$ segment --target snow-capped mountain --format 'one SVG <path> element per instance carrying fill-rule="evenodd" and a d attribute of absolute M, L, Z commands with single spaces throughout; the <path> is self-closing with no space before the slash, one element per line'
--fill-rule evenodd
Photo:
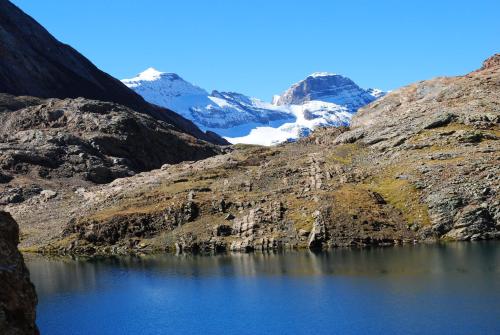
<path fill-rule="evenodd" d="M 251 98 L 239 93 L 214 91 L 210 94 L 205 90 L 186 81 L 176 74 L 160 72 L 153 68 L 149 68 L 132 79 L 123 79 L 123 83 L 144 97 L 147 101 L 170 109 L 193 121 L 201 129 L 214 131 L 224 136 L 236 136 L 247 133 L 258 125 L 272 125 L 276 122 L 281 123 L 293 120 L 293 117 L 286 108 L 281 108 L 254 98 Z"/>
<path fill-rule="evenodd" d="M 335 74 L 322 72 L 314 73 L 292 86 L 281 95 L 275 95 L 270 103 L 238 93 L 213 91 L 209 93 L 205 90 L 186 81 L 176 74 L 160 72 L 150 68 L 131 79 L 124 79 L 124 83 L 150 102 L 173 110 L 196 123 L 201 129 L 214 131 L 225 137 L 229 142 L 269 145 L 305 136 L 313 129 L 320 126 L 333 126 L 348 125 L 353 114 L 361 107 L 384 95 L 383 91 L 376 89 L 364 90 L 347 77 Z"/>
<path fill-rule="evenodd" d="M 280 96 L 276 101 L 276 105 L 300 105 L 309 101 L 313 101 L 317 100 L 321 101 L 328 102 L 347 107 L 351 112 L 355 112 L 359 108 L 375 100 L 374 96 L 354 83 L 351 79 L 337 74 L 322 72 L 318 72 L 310 75 L 303 80 L 293 85 Z"/>
<path fill-rule="evenodd" d="M 269 145 L 306 136 L 312 129 L 322 126 L 337 126 L 348 125 L 353 114 L 360 108 L 383 96 L 387 93 L 378 89 L 362 89 L 349 78 L 337 74 L 322 72 L 318 72 L 310 75 L 303 80 L 293 85 L 281 95 L 274 95 L 272 101 L 273 105 L 286 108 L 295 116 L 296 120 L 276 127 L 261 126 L 251 130 L 249 134 L 238 138 L 226 138 L 233 143 L 244 143 Z"/>
<path fill-rule="evenodd" d="M 373 97 L 377 99 L 382 97 L 386 95 L 388 92 L 380 90 L 381 89 L 374 88 L 370 88 L 366 90 L 368 94 L 372 95 Z"/>

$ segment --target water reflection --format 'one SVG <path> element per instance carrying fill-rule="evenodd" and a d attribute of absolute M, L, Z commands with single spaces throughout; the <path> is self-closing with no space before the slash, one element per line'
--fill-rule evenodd
<path fill-rule="evenodd" d="M 443 245 L 424 245 L 387 248 L 351 249 L 339 249 L 317 254 L 310 252 L 265 253 L 245 254 L 227 254 L 214 256 L 192 255 L 159 255 L 136 257 L 114 257 L 95 259 L 81 259 L 28 257 L 27 264 L 40 297 L 62 294 L 100 290 L 113 286 L 120 277 L 126 278 L 135 273 L 153 276 L 201 278 L 214 277 L 244 277 L 281 276 L 294 277 L 317 276 L 352 276 L 370 278 L 385 277 L 396 278 L 432 276 L 436 280 L 442 276 L 444 283 L 450 275 L 459 276 L 481 276 L 483 281 L 489 278 L 497 279 L 500 274 L 500 248 L 498 242 L 483 242 L 481 243 L 455 243 Z M 493 276 L 483 276 L 490 272 Z"/>

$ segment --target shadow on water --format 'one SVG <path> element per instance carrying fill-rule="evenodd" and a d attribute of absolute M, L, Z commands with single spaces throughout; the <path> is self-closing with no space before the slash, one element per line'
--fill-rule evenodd
<path fill-rule="evenodd" d="M 315 253 L 304 251 L 277 253 L 225 254 L 211 256 L 201 255 L 158 255 L 75 259 L 63 258 L 28 257 L 27 263 L 38 292 L 41 297 L 57 294 L 102 290 L 114 285 L 117 279 L 135 274 L 159 277 L 183 277 L 187 278 L 281 276 L 293 277 L 320 276 L 348 276 L 364 278 L 412 278 L 430 276 L 434 278 L 465 275 L 472 276 L 483 276 L 488 272 L 498 279 L 500 275 L 500 244 L 496 242 L 478 242 L 476 243 L 451 243 L 440 245 L 423 245 L 381 248 L 351 249 L 335 249 L 327 252 Z"/>

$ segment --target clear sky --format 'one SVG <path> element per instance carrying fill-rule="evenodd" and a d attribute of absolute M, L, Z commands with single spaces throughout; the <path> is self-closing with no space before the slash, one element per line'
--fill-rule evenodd
<path fill-rule="evenodd" d="M 442 75 L 463 74 L 479 67 L 484 59 L 496 52 L 500 52 L 500 0 L 369 1 L 349 0 L 308 0 L 304 1 L 282 0 L 179 0 L 175 1 L 161 0 L 14 0 L 13 2 L 37 20 L 60 40 L 73 46 L 103 70 L 120 79 L 132 77 L 151 65 L 161 71 L 177 73 L 189 81 L 206 89 L 231 90 L 268 100 L 312 72 L 327 71 L 346 75 L 363 87 L 375 87 L 388 90 L 416 81 Z"/>

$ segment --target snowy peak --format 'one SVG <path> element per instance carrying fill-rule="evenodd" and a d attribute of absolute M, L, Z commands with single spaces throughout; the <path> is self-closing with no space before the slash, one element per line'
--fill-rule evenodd
<path fill-rule="evenodd" d="M 184 81 L 181 77 L 174 73 L 161 72 L 152 67 L 151 67 L 140 73 L 136 77 L 129 79 L 124 79 L 121 81 L 128 86 L 133 88 L 133 85 L 139 85 L 144 82 L 151 82 L 160 80 L 167 81 L 177 81 L 175 80 Z"/>
<path fill-rule="evenodd" d="M 122 82 L 142 96 L 149 102 L 171 109 L 191 120 L 203 130 L 211 130 L 223 135 L 235 135 L 234 127 L 240 127 L 238 131 L 248 132 L 250 127 L 254 127 L 259 124 L 266 125 L 273 121 L 280 120 L 290 120 L 290 113 L 277 107 L 235 92 L 220 92 L 215 90 L 210 94 L 205 90 L 186 81 L 177 74 L 161 72 L 153 68 L 149 68 L 134 78 L 121 80 Z"/>
<path fill-rule="evenodd" d="M 140 73 L 136 77 L 129 79 L 124 79 L 121 81 L 127 85 L 127 86 L 131 88 L 136 86 L 143 82 L 152 81 L 156 81 L 161 79 L 168 80 L 172 81 L 181 79 L 177 74 L 173 73 L 169 73 L 161 72 L 152 67 L 151 67 Z"/>
<path fill-rule="evenodd" d="M 124 84 L 138 93 L 142 96 L 149 102 L 165 107 L 170 108 L 186 117 L 185 113 L 174 108 L 179 106 L 172 105 L 173 101 L 177 99 L 180 96 L 205 96 L 209 94 L 206 91 L 184 80 L 178 75 L 174 73 L 161 72 L 151 67 L 142 72 L 135 77 L 130 79 L 121 80 Z"/>
<path fill-rule="evenodd" d="M 380 90 L 381 89 L 374 88 L 370 88 L 366 90 L 367 92 L 368 93 L 377 99 L 382 97 L 385 96 L 388 92 Z"/>
<path fill-rule="evenodd" d="M 322 77 L 336 76 L 338 74 L 327 72 L 315 72 L 311 74 L 307 77 L 317 78 Z"/>
<path fill-rule="evenodd" d="M 349 111 L 354 112 L 359 108 L 375 100 L 377 98 L 367 91 L 361 88 L 349 78 L 341 75 L 325 72 L 317 72 L 308 76 L 303 80 L 293 85 L 276 100 L 276 105 L 292 105 L 303 104 L 309 101 L 321 101 L 328 102 L 347 107 Z"/>
<path fill-rule="evenodd" d="M 144 80 L 151 81 L 159 79 L 163 73 L 164 72 L 161 72 L 152 67 L 151 67 L 138 74 L 136 78 L 134 79 L 139 80 Z"/>

